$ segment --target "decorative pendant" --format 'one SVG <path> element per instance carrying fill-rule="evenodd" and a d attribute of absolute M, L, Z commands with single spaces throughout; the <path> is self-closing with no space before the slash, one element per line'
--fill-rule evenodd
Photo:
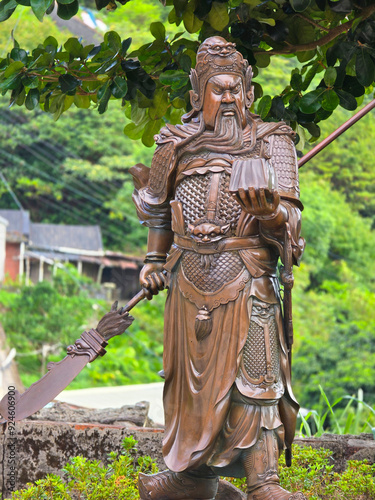
<path fill-rule="evenodd" d="M 195 332 L 197 340 L 200 341 L 204 340 L 211 333 L 212 329 L 212 320 L 211 315 L 206 306 L 204 306 L 199 310 L 195 320 Z"/>

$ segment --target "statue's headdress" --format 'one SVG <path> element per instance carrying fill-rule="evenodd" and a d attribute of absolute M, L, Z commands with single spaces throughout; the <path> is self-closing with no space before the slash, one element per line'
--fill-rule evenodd
<path fill-rule="evenodd" d="M 252 70 L 247 61 L 240 52 L 236 51 L 236 47 L 234 43 L 228 42 L 222 37 L 215 36 L 207 39 L 198 47 L 196 68 L 191 70 L 190 78 L 193 90 L 189 92 L 194 113 L 201 110 L 204 93 L 207 82 L 212 76 L 229 73 L 240 76 L 243 82 L 246 98 L 246 106 L 250 107 L 252 102 L 251 93 L 251 86 Z"/>

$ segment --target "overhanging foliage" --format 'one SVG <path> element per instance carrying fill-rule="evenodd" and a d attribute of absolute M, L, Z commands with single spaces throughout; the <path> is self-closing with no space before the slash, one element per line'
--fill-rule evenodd
<path fill-rule="evenodd" d="M 109 100 L 116 100 L 126 108 L 126 115 L 133 121 L 124 128 L 125 134 L 132 139 L 141 139 L 145 145 L 152 146 L 154 136 L 165 123 L 178 123 L 189 104 L 190 83 L 188 77 L 190 70 L 195 64 L 195 54 L 200 41 L 211 35 L 220 35 L 234 42 L 253 67 L 255 79 L 260 69 L 272 64 L 273 56 L 298 57 L 297 68 L 292 70 L 289 85 L 278 95 L 264 95 L 261 84 L 255 83 L 255 109 L 265 121 L 286 120 L 298 133 L 307 128 L 313 142 L 320 134 L 319 122 L 328 118 L 338 106 L 354 111 L 366 93 L 372 93 L 375 74 L 375 4 L 370 0 L 298 0 L 284 1 L 232 0 L 228 1 L 168 0 L 161 2 L 169 9 L 168 24 L 180 26 L 182 30 L 169 38 L 165 26 L 159 21 L 150 25 L 150 42 L 134 50 L 130 38 L 122 39 L 114 30 L 106 33 L 102 44 L 83 46 L 77 38 L 69 38 L 60 48 L 54 37 L 49 37 L 32 51 L 27 52 L 14 41 L 14 47 L 6 57 L 0 60 L 0 94 L 10 94 L 10 102 L 31 110 L 39 105 L 57 119 L 73 104 L 80 108 L 88 108 L 95 103 L 100 114 L 107 110 Z M 16 11 L 18 4 L 29 6 L 40 21 L 50 13 L 54 5 L 54 0 L 1 0 L 0 5 L 0 22 L 7 19 Z M 57 0 L 57 15 L 67 20 L 77 13 L 79 0 Z M 116 0 L 96 0 L 96 8 L 117 8 Z M 130 9 L 133 1 L 119 0 L 122 9 Z"/>

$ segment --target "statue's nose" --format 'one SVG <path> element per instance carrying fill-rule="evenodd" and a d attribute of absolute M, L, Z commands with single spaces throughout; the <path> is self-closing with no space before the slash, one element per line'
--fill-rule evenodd
<path fill-rule="evenodd" d="M 223 94 L 222 98 L 222 102 L 225 103 L 230 103 L 234 102 L 234 97 L 229 90 L 226 90 Z"/>

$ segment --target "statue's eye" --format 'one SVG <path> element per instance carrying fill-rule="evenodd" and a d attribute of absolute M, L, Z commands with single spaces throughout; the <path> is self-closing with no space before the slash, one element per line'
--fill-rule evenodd
<path fill-rule="evenodd" d="M 241 89 L 240 85 L 236 86 L 233 90 L 232 88 L 232 92 L 233 94 L 237 94 L 239 93 Z"/>
<path fill-rule="evenodd" d="M 198 237 L 201 238 L 203 237 L 203 234 L 202 233 L 198 233 Z"/>
<path fill-rule="evenodd" d="M 210 234 L 211 237 L 215 237 L 217 234 L 218 233 L 212 232 Z"/>
<path fill-rule="evenodd" d="M 217 95 L 221 95 L 222 94 L 222 90 L 217 88 L 214 88 L 213 91 L 213 93 Z"/>

